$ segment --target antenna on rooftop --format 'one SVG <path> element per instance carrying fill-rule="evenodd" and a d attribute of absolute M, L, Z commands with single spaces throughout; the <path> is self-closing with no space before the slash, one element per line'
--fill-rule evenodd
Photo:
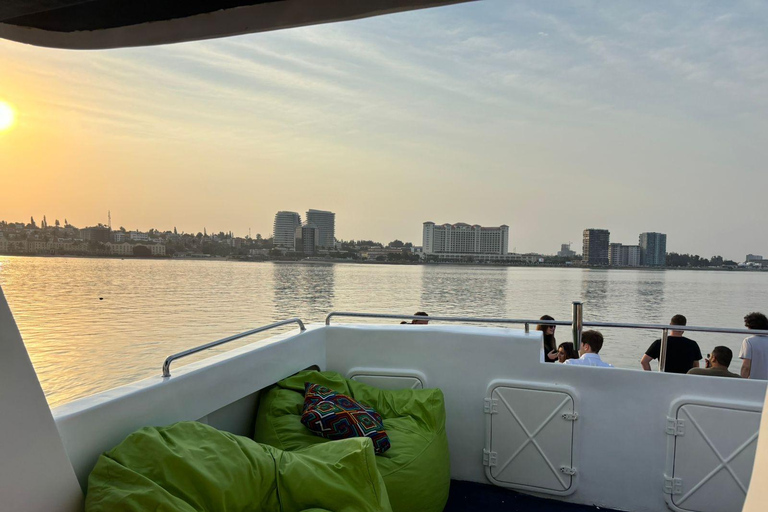
<path fill-rule="evenodd" d="M 108 226 L 111 231 L 111 212 L 112 211 L 108 210 Z"/>

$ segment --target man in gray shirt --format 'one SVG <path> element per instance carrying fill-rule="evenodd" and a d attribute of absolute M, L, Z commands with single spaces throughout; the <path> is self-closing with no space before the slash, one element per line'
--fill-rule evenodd
<path fill-rule="evenodd" d="M 756 335 L 745 338 L 742 344 L 739 356 L 743 361 L 741 371 L 741 377 L 744 378 L 768 380 L 768 336 L 762 335 Z M 744 317 L 745 325 L 748 329 L 763 330 L 768 331 L 768 319 L 763 313 L 753 312 Z"/>
<path fill-rule="evenodd" d="M 740 378 L 739 374 L 728 371 L 728 366 L 730 365 L 733 355 L 732 351 L 728 347 L 722 346 L 716 346 L 713 350 L 709 359 L 705 359 L 707 368 L 693 368 L 686 373 L 689 375 L 698 375 L 724 377 Z"/>

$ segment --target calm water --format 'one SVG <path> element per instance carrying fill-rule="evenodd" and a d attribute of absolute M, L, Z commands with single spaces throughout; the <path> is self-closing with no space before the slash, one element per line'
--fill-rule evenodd
<path fill-rule="evenodd" d="M 287 264 L 205 261 L 0 257 L 0 284 L 9 302 L 51 406 L 159 373 L 165 357 L 175 352 L 280 319 L 297 316 L 308 322 L 321 322 L 329 311 L 337 310 L 410 314 L 421 309 L 433 315 L 459 316 L 537 318 L 546 313 L 567 321 L 573 299 L 584 301 L 585 320 L 648 323 L 667 323 L 672 314 L 683 313 L 691 325 L 742 327 L 746 312 L 768 310 L 768 273 L 504 268 L 338 264 Z M 603 358 L 620 367 L 639 368 L 639 358 L 657 335 L 641 331 L 607 330 Z M 738 353 L 741 335 L 696 335 L 704 355 L 717 344 L 725 344 Z M 569 333 L 561 328 L 557 340 L 568 341 Z"/>

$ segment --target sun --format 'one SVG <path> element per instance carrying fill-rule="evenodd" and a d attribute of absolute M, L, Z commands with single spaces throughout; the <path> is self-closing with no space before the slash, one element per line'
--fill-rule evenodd
<path fill-rule="evenodd" d="M 10 129 L 14 125 L 15 119 L 15 112 L 11 105 L 5 102 L 0 101 L 0 131 L 4 131 Z"/>

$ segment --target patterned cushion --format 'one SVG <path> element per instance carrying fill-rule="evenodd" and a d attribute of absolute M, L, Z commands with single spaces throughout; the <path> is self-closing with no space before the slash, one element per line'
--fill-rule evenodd
<path fill-rule="evenodd" d="M 389 438 L 383 426 L 383 421 L 381 417 L 374 409 L 347 396 L 320 385 L 305 382 L 305 397 L 301 423 L 316 435 L 332 440 L 344 439 L 354 437 L 368 437 L 372 439 L 375 452 L 379 454 L 384 452 L 390 448 Z"/>

